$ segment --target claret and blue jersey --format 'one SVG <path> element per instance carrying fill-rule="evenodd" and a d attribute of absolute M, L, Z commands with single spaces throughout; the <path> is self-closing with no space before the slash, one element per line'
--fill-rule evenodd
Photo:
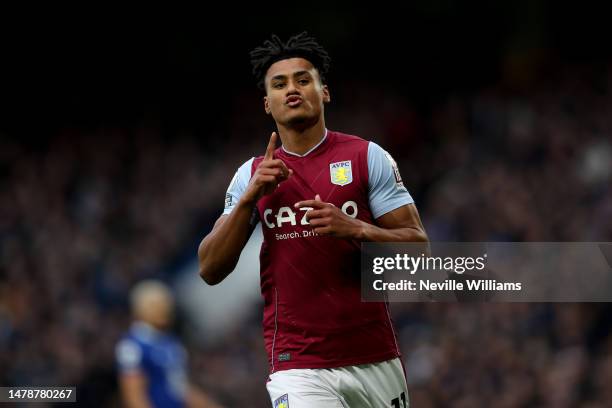
<path fill-rule="evenodd" d="M 316 235 L 305 217 L 306 210 L 293 207 L 296 202 L 313 199 L 318 193 L 322 200 L 333 204 L 349 216 L 373 224 L 377 218 L 404 205 L 412 204 L 413 200 L 403 184 L 396 165 L 391 156 L 376 144 L 355 136 L 327 130 L 322 141 L 302 156 L 288 152 L 282 147 L 275 150 L 274 158 L 283 160 L 287 167 L 293 170 L 293 177 L 279 185 L 276 190 L 258 201 L 254 219 L 261 221 L 264 238 L 260 254 L 261 270 L 261 289 L 264 300 L 264 334 L 271 372 L 293 368 L 327 368 L 370 363 L 392 359 L 400 355 L 387 305 L 383 302 L 361 302 L 361 287 L 359 271 L 360 243 L 356 241 Z M 239 168 L 228 189 L 224 214 L 230 213 L 246 189 L 253 173 L 263 158 L 259 157 L 248 160 Z"/>

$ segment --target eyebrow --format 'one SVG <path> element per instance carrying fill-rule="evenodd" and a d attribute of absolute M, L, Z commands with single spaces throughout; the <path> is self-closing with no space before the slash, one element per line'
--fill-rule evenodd
<path fill-rule="evenodd" d="M 306 74 L 310 75 L 310 72 L 306 70 L 303 70 L 293 73 L 293 77 L 297 77 Z M 271 78 L 270 81 L 279 80 L 283 80 L 287 78 L 287 75 L 285 75 L 279 74 L 281 75 L 277 75 Z"/>

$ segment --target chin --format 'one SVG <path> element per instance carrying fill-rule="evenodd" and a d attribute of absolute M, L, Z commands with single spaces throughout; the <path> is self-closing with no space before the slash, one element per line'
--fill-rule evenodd
<path fill-rule="evenodd" d="M 171 325 L 171 321 L 169 320 L 162 320 L 155 322 L 155 326 L 159 329 L 161 330 L 165 330 L 169 328 Z"/>
<path fill-rule="evenodd" d="M 287 118 L 286 123 L 290 126 L 307 126 L 311 124 L 316 123 L 317 118 L 310 115 L 302 114 L 297 114 Z"/>

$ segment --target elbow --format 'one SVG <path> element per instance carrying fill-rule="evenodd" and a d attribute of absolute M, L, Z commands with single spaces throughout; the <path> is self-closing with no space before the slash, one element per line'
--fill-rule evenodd
<path fill-rule="evenodd" d="M 210 286 L 214 286 L 218 284 L 224 280 L 227 275 L 232 272 L 236 265 L 235 263 L 230 265 L 220 262 L 216 260 L 212 260 L 204 258 L 200 260 L 199 267 L 199 274 L 202 279 Z"/>
<path fill-rule="evenodd" d="M 428 236 L 424 230 L 425 229 L 419 229 L 419 233 L 417 235 L 416 233 L 415 241 L 413 242 L 418 242 L 420 247 L 422 247 L 423 251 L 423 253 L 427 256 L 431 256 L 431 251 L 430 242 Z"/>
<path fill-rule="evenodd" d="M 214 270 L 203 263 L 201 261 L 199 269 L 199 274 L 202 279 L 209 285 L 212 286 L 216 285 L 222 281 L 214 271 Z"/>
<path fill-rule="evenodd" d="M 410 227 L 408 231 L 409 236 L 406 240 L 406 242 L 427 243 L 429 243 L 429 239 L 424 229 L 422 228 L 414 227 Z"/>
<path fill-rule="evenodd" d="M 199 275 L 204 282 L 211 286 L 216 285 L 222 281 L 218 278 L 218 274 L 214 266 L 214 262 L 211 262 L 210 256 L 206 253 L 205 240 L 203 240 L 198 249 L 199 271 Z"/>

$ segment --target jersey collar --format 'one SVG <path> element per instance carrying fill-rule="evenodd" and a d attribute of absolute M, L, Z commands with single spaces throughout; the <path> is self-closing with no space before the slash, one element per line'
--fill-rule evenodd
<path fill-rule="evenodd" d="M 325 127 L 325 132 L 321 140 L 314 146 L 302 155 L 292 152 L 289 151 L 284 148 L 284 146 L 281 146 L 282 150 L 287 154 L 297 157 L 304 157 L 308 155 L 314 151 L 321 145 L 323 144 L 327 137 L 328 133 L 328 129 L 326 128 Z"/>
<path fill-rule="evenodd" d="M 164 332 L 157 329 L 151 325 L 143 321 L 138 320 L 132 323 L 131 328 L 132 332 L 136 334 L 140 338 L 144 340 L 153 340 L 164 336 Z"/>

